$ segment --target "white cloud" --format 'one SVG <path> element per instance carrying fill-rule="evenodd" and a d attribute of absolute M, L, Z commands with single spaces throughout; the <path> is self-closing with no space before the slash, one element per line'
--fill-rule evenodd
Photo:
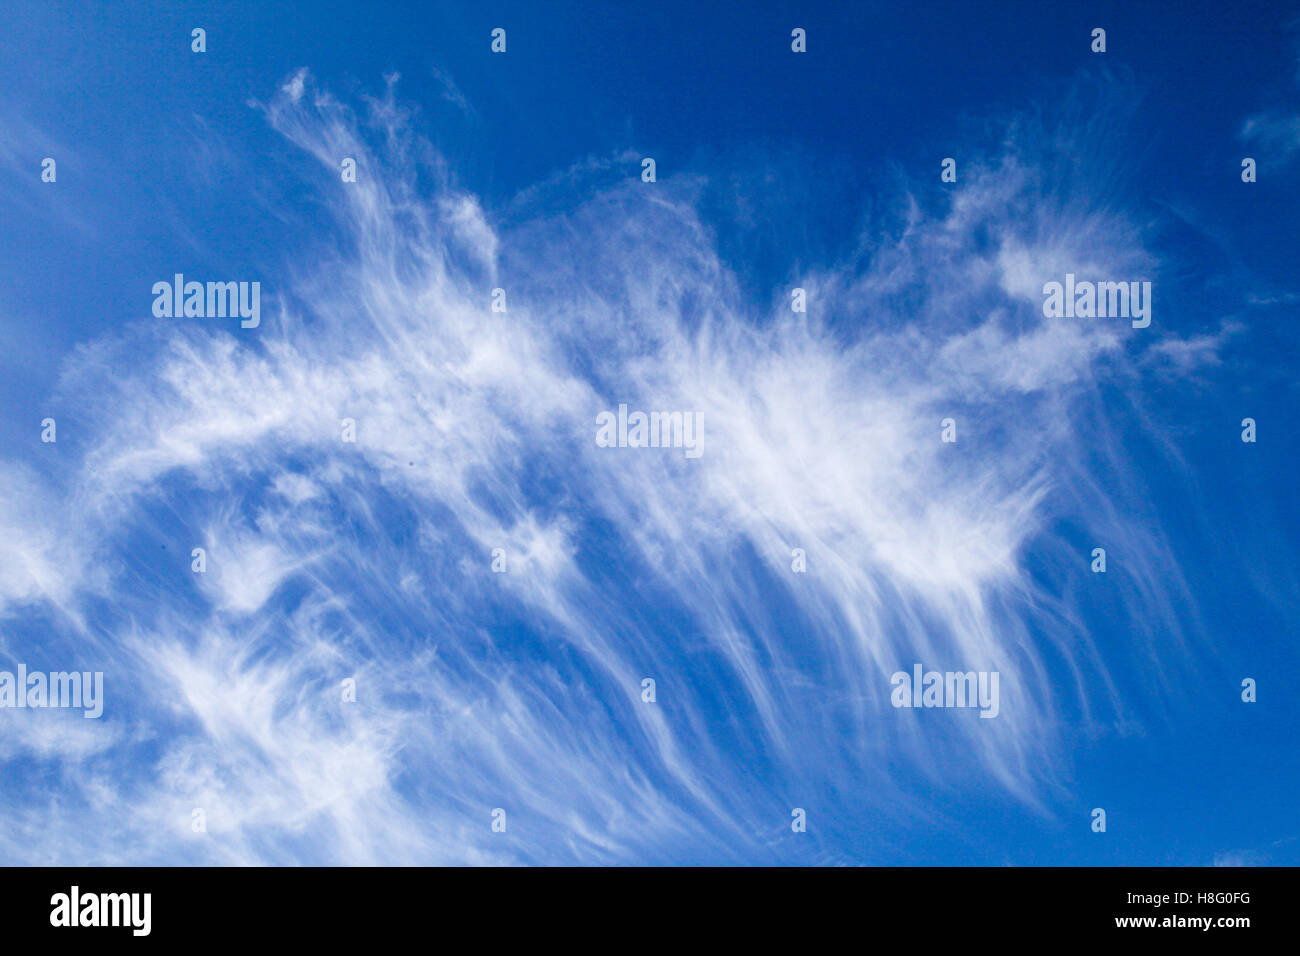
<path fill-rule="evenodd" d="M 806 277 L 815 311 L 795 316 L 785 303 L 756 323 L 693 205 L 690 184 L 607 189 L 564 214 L 495 229 L 476 200 L 451 186 L 390 92 L 367 106 L 381 143 L 370 143 L 358 118 L 298 72 L 264 111 L 286 137 L 333 172 L 341 155 L 363 157 L 366 174 L 339 195 L 336 224 L 351 245 L 319 262 L 254 348 L 224 334 L 176 332 L 124 374 L 89 356 L 68 378 L 102 397 L 87 426 L 91 449 L 79 463 L 69 523 L 118 555 L 141 514 L 203 531 L 212 572 L 196 580 L 187 567 L 114 586 L 123 606 L 107 640 L 139 660 L 135 720 L 152 729 L 160 752 L 131 783 L 99 782 L 139 809 L 98 839 L 97 854 L 146 861 L 486 862 L 656 860 L 682 849 L 716 860 L 764 858 L 795 794 L 854 793 L 881 814 L 910 814 L 900 777 L 937 770 L 1033 804 L 1063 773 L 1048 659 L 1105 673 L 1066 603 L 1032 580 L 1023 555 L 1058 509 L 1087 524 L 1097 490 L 1075 470 L 1094 453 L 1122 472 L 1116 452 L 1092 447 L 1095 379 L 1128 341 L 1122 328 L 1043 321 L 1040 277 L 1083 264 L 1120 275 L 1152 263 L 1122 218 L 1055 204 L 1023 170 L 1041 157 L 967 173 L 969 184 L 947 214 L 929 218 L 912 205 L 897 241 Z M 918 660 L 941 669 L 998 669 L 1006 695 L 998 721 L 909 721 L 888 705 L 889 674 Z M 701 413 L 703 457 L 594 446 L 594 415 L 618 404 Z M 0 582 L 10 600 L 73 600 L 85 580 L 48 533 L 5 512 L 15 541 Z M 1117 530 L 1152 607 L 1172 604 L 1159 574 L 1160 542 Z M 508 841 L 490 833 L 487 812 L 500 805 L 519 823 Z M 191 806 L 210 808 L 208 842 L 187 833 Z M 355 706 L 337 701 L 337 682 L 354 674 L 362 691 Z M 509 313 L 491 313 L 487 293 L 496 281 L 508 288 Z M 939 442 L 940 419 L 958 419 L 958 444 Z M 490 549 L 506 547 L 510 572 L 491 574 Z M 647 674 L 662 687 L 656 706 L 637 696 Z M 791 548 L 807 550 L 809 573 L 790 573 Z M 415 186 L 429 161 L 438 187 L 430 197 Z M 340 419 L 357 421 L 356 444 L 339 441 Z M 1105 714 L 1112 703 L 1097 696 L 1077 706 Z"/>

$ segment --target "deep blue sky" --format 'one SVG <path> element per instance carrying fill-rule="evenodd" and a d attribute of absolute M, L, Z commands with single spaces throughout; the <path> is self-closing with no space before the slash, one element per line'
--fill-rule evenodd
<path fill-rule="evenodd" d="M 15 862 L 78 862 L 75 835 L 129 802 L 136 828 L 177 820 L 182 843 L 92 841 L 93 862 L 792 862 L 1096 864 L 1295 863 L 1300 857 L 1296 600 L 1300 515 L 1295 494 L 1300 37 L 1290 4 L 544 3 L 268 5 L 15 3 L 0 14 L 0 442 L 11 549 L 0 568 L 0 627 L 9 659 L 51 668 L 129 659 L 175 639 L 158 676 L 118 672 L 100 738 L 32 736 L 0 753 L 4 776 L 44 782 L 0 789 L 7 819 L 69 828 L 72 841 L 0 847 Z M 560 385 L 579 381 L 612 406 L 611 379 L 651 402 L 666 394 L 766 424 L 717 430 L 719 474 L 688 481 L 671 530 L 616 507 L 621 490 L 667 488 L 664 474 L 602 480 L 566 445 L 500 391 L 543 371 L 559 422 L 590 410 Z M 285 129 L 323 143 L 332 128 L 279 91 L 302 68 L 311 85 L 360 117 L 394 72 L 396 121 L 343 120 L 370 182 L 410 182 L 414 205 L 470 195 L 502 247 L 492 284 L 473 270 L 478 240 L 418 234 L 393 217 L 397 261 L 427 243 L 451 271 L 381 303 L 385 263 L 341 204 L 337 168 L 311 160 Z M 355 739 L 379 797 L 299 817 L 264 794 L 294 786 L 242 775 L 279 761 L 364 762 L 329 730 L 291 747 L 305 673 L 328 689 L 359 661 L 407 661 L 417 675 Z M 1038 354 L 1036 304 L 1010 289 L 1007 249 L 1024 249 L 1034 265 L 1114 263 L 1110 279 L 1155 278 L 1156 319 L 1148 333 L 1060 351 L 1004 396 L 1000 376 Z M 1034 704 L 988 752 L 925 713 L 913 736 L 871 701 L 889 675 L 946 643 L 1017 662 Z M 366 405 L 432 442 L 425 459 L 386 446 L 344 478 L 294 424 L 221 423 L 251 386 L 296 423 Z M 511 598 L 456 583 L 495 520 L 514 531 L 539 524 L 576 549 L 571 577 L 547 569 Z M 503 340 L 524 359 L 487 381 L 459 367 L 453 388 L 438 377 L 476 340 L 445 315 L 458 294 L 500 282 L 529 307 L 526 336 Z M 175 273 L 263 282 L 262 329 L 154 320 L 148 288 Z M 987 480 L 904 454 L 912 411 L 959 407 Z M 195 586 L 182 556 L 215 527 L 279 583 L 257 601 L 232 584 Z M 653 662 L 679 679 L 662 678 L 664 725 L 633 726 L 613 673 Z M 428 362 L 340 384 L 376 342 L 407 356 L 400 329 L 451 345 Z M 228 694 L 273 697 L 268 740 L 204 709 L 205 674 Z M 199 799 L 258 809 L 227 813 L 221 850 L 187 844 L 189 807 Z M 789 545 L 818 536 L 821 568 L 852 568 L 805 591 L 767 534 Z M 749 345 L 786 316 L 789 287 L 816 287 L 815 332 Z M 284 475 L 309 475 L 328 503 L 310 520 L 267 504 Z M 479 832 L 480 802 L 498 800 L 536 833 L 506 851 Z M 917 568 L 894 553 L 969 520 L 950 542 L 960 573 Z M 173 327 L 199 343 L 186 400 L 169 391 Z M 484 756 L 505 712 L 539 736 L 499 763 Z M 440 158 L 416 169 L 383 147 L 395 128 Z M 809 807 L 811 840 L 788 845 L 791 806 Z M 637 193 L 640 156 L 657 159 L 660 193 Z M 438 839 L 411 842 L 403 817 L 440 821 Z M 1101 541 L 1112 553 L 1107 577 L 1087 574 L 1087 553 Z M 817 440 L 792 439 L 781 427 L 791 407 Z M 568 820 L 562 794 L 581 793 L 586 830 Z M 1012 557 L 965 546 L 1006 533 Z M 59 418 L 58 448 L 37 441 L 46 414 Z M 1020 513 L 1009 505 L 1038 480 L 1047 491 Z M 551 708 L 552 679 L 585 689 Z M 981 328 L 1013 331 L 1000 345 L 963 337 Z M 707 341 L 692 334 L 712 309 L 721 329 Z M 455 691 L 460 719 L 428 717 Z M 39 182 L 41 157 L 58 159 L 58 183 Z M 958 158 L 959 183 L 939 182 L 944 156 Z M 1095 805 L 1111 816 L 1104 836 L 1086 826 Z M 166 679 L 198 695 L 172 709 Z M 843 504 L 845 487 L 893 505 Z M 509 31 L 504 57 L 488 50 L 493 27 Z M 1245 676 L 1259 681 L 1259 703 L 1239 701 Z M 1259 181 L 1241 183 L 1242 157 L 1258 159 Z M 790 53 L 794 26 L 808 30 L 808 53 Z M 386 395 L 411 396 L 418 411 L 393 412 Z M 1259 421 L 1258 443 L 1239 441 L 1245 416 Z M 207 29 L 207 53 L 189 51 L 194 26 Z M 81 563 L 59 551 L 84 530 Z M 1107 29 L 1107 53 L 1088 50 L 1096 26 Z M 266 351 L 283 336 L 299 353 Z"/>

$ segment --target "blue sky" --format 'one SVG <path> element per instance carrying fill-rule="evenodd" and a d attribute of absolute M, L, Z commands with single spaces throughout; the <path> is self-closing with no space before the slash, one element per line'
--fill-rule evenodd
<path fill-rule="evenodd" d="M 40 864 L 1294 864 L 1300 857 L 1296 469 L 1300 35 L 1287 4 L 656 4 L 333 4 L 317 6 L 14 3 L 0 15 L 0 670 L 104 672 L 104 712 L 0 707 L 0 862 Z M 1000 713 L 891 706 L 891 675 L 913 668 L 1000 674 Z M 1065 277 L 1152 283 L 1152 320 L 1044 317 L 1042 286 Z M 179 273 L 199 281 L 260 282 L 261 320 L 155 316 L 152 286 Z M 699 415 L 702 453 L 597 445 L 597 415 L 618 405 Z"/>

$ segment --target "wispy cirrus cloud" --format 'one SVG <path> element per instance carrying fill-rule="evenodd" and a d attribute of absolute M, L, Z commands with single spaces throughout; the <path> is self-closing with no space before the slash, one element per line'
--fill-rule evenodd
<path fill-rule="evenodd" d="M 322 199 L 335 218 L 317 248 L 291 264 L 295 283 L 254 341 L 184 325 L 88 350 L 69 364 L 64 389 L 102 397 L 83 413 L 87 439 L 61 490 L 82 551 L 109 556 L 115 603 L 102 607 L 87 562 L 59 559 L 57 536 L 7 512 L 0 596 L 10 607 L 55 602 L 84 612 L 62 637 L 120 655 L 113 680 L 122 728 L 75 801 L 44 807 L 50 820 L 115 821 L 67 845 L 48 840 L 32 853 L 136 862 L 484 863 L 860 860 L 871 856 L 813 832 L 806 847 L 783 844 L 792 806 L 897 819 L 942 815 L 908 799 L 919 780 L 957 790 L 993 786 L 1031 807 L 1070 774 L 1060 743 L 1065 719 L 1112 719 L 1121 708 L 1113 694 L 1058 689 L 1109 685 L 1111 667 L 1184 641 L 1176 561 L 1158 536 L 1109 507 L 1099 486 L 1127 474 L 1098 389 L 1150 347 L 1123 323 L 1043 318 L 1041 283 L 1075 270 L 1136 279 L 1160 264 L 1116 210 L 1081 206 L 1042 186 L 1066 131 L 1016 128 L 1000 160 L 967 170 L 952 205 L 936 213 L 899 196 L 900 218 L 873 225 L 851 257 L 789 277 L 809 294 L 808 313 L 747 299 L 697 209 L 698 177 L 622 182 L 523 221 L 495 222 L 414 129 L 392 83 L 358 113 L 297 72 L 262 109 L 271 125 L 321 167 Z M 1087 530 L 1125 553 L 1142 647 L 1099 654 L 1075 595 L 1058 588 L 1060 554 L 1087 565 L 1063 524 Z M 997 721 L 891 708 L 889 675 L 918 661 L 939 669 L 999 671 L 1004 695 Z M 595 445 L 595 415 L 619 404 L 700 414 L 704 456 Z M 1154 346 L 1177 364 L 1209 361 L 1214 342 Z M 170 574 L 142 560 L 154 539 L 170 543 Z M 358 182 L 338 183 L 339 157 L 358 157 Z M 208 548 L 208 576 L 189 571 L 189 548 Z M 488 828 L 492 808 L 509 814 L 508 838 Z M 506 289 L 508 313 L 489 310 L 494 287 Z M 958 442 L 940 442 L 942 419 L 956 420 Z M 657 702 L 641 701 L 642 678 L 657 680 Z M 356 422 L 357 442 L 340 441 L 340 420 Z M 357 702 L 342 701 L 342 679 L 357 680 Z M 206 833 L 191 830 L 192 808 L 205 809 Z M 85 746 L 69 740 L 65 758 L 87 760 Z M 793 549 L 806 553 L 807 574 L 791 570 Z M 494 548 L 505 552 L 506 573 L 490 570 Z M 131 348 L 131 371 L 110 358 Z"/>

